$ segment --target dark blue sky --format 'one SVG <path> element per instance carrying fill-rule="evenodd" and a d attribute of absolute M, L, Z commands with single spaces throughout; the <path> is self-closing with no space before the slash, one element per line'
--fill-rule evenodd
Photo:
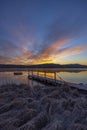
<path fill-rule="evenodd" d="M 22 64 L 26 64 L 47 63 L 58 63 L 62 64 L 69 63 L 76 63 L 87 64 L 86 55 L 87 57 L 87 1 L 85 0 L 0 0 L 0 63 L 5 63 Z"/>

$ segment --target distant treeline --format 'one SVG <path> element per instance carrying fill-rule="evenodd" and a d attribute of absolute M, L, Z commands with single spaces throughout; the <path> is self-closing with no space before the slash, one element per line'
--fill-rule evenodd
<path fill-rule="evenodd" d="M 20 65 L 6 64 L 0 64 L 0 68 L 87 68 L 87 65 L 75 64 L 67 64 L 63 65 L 57 64 L 45 64 L 31 65 Z"/>

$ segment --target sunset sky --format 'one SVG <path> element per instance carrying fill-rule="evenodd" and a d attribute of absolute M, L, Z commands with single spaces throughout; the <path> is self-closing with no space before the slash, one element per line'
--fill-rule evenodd
<path fill-rule="evenodd" d="M 0 0 L 0 64 L 31 64 L 50 63 L 67 64 L 72 63 L 76 63 L 83 64 L 87 65 L 87 0 Z"/>

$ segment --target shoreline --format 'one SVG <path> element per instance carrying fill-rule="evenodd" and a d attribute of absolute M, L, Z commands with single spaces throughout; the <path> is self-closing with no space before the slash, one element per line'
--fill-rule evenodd
<path fill-rule="evenodd" d="M 10 130 L 79 130 L 81 129 L 86 130 L 87 128 L 87 95 L 83 92 L 76 89 L 72 89 L 68 86 L 67 85 L 60 87 L 62 86 L 54 86 L 40 85 L 30 86 L 22 84 L 18 85 L 14 84 L 10 84 L 6 85 L 0 86 L 0 130 L 5 130 L 3 129 Z"/>

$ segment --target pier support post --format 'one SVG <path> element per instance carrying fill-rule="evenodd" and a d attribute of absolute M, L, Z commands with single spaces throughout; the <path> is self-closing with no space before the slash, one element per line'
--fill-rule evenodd
<path fill-rule="evenodd" d="M 54 72 L 54 78 L 56 84 L 56 72 Z"/>
<path fill-rule="evenodd" d="M 37 71 L 37 76 L 39 76 L 39 71 Z"/>
<path fill-rule="evenodd" d="M 28 72 L 28 77 L 30 74 L 29 73 L 29 69 Z"/>
<path fill-rule="evenodd" d="M 33 75 L 33 69 L 32 71 L 32 77 Z"/>
<path fill-rule="evenodd" d="M 44 73 L 44 78 L 46 78 L 46 70 Z"/>

